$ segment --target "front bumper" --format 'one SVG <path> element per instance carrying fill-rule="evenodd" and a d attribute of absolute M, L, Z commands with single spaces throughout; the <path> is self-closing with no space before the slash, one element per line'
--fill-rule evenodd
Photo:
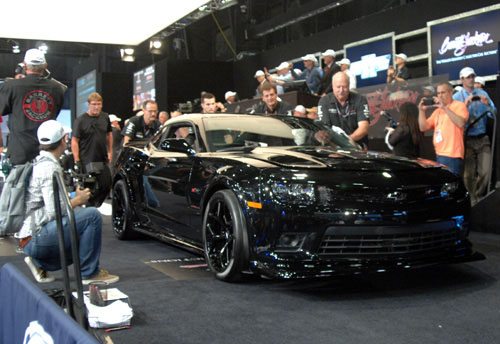
<path fill-rule="evenodd" d="M 485 259 L 484 255 L 473 251 L 472 245 L 467 239 L 467 227 L 462 223 L 458 227 L 456 221 L 443 221 L 434 223 L 400 226 L 340 226 L 327 228 L 322 237 L 317 239 L 314 245 L 307 245 L 306 241 L 302 248 L 292 252 L 288 252 L 281 250 L 273 250 L 261 251 L 251 263 L 251 268 L 260 273 L 273 278 L 293 278 L 322 277 L 340 275 L 352 275 L 366 273 L 376 273 L 410 269 L 439 264 L 459 263 Z"/>

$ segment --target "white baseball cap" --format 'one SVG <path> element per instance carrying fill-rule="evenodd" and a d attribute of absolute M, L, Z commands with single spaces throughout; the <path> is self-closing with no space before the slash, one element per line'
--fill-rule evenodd
<path fill-rule="evenodd" d="M 349 59 L 345 58 L 342 59 L 336 63 L 340 66 L 343 65 L 348 65 L 349 67 L 351 63 Z"/>
<path fill-rule="evenodd" d="M 24 62 L 29 65 L 42 65 L 46 63 L 46 61 L 44 53 L 38 49 L 34 48 L 26 51 L 24 59 Z"/>
<path fill-rule="evenodd" d="M 479 83 L 483 86 L 485 86 L 485 80 L 484 78 L 480 76 L 476 76 L 475 79 L 475 83 Z"/>
<path fill-rule="evenodd" d="M 323 57 L 326 56 L 336 57 L 336 54 L 334 50 L 332 49 L 328 49 L 320 55 Z"/>
<path fill-rule="evenodd" d="M 312 54 L 308 54 L 304 56 L 301 59 L 304 61 L 313 61 L 316 65 L 317 61 L 316 57 Z"/>
<path fill-rule="evenodd" d="M 47 145 L 55 143 L 59 141 L 67 134 L 71 132 L 71 130 L 55 120 L 49 120 L 42 123 L 38 129 L 37 134 L 38 140 L 40 144 Z"/>
<path fill-rule="evenodd" d="M 256 78 L 260 76 L 265 76 L 265 73 L 261 70 L 257 70 L 254 76 Z"/>
<path fill-rule="evenodd" d="M 305 114 L 306 112 L 306 108 L 302 105 L 298 105 L 294 108 L 294 112 L 295 111 Z"/>
<path fill-rule="evenodd" d="M 288 69 L 289 69 L 290 66 L 288 62 L 283 62 L 277 67 L 276 68 L 277 70 Z"/>
<path fill-rule="evenodd" d="M 406 54 L 402 53 L 398 53 L 400 54 L 396 54 L 393 56 L 401 58 L 403 61 L 407 61 L 408 58 Z"/>
<path fill-rule="evenodd" d="M 230 97 L 238 95 L 236 94 L 238 93 L 231 91 L 227 91 L 225 94 L 225 98 L 226 100 Z"/>
<path fill-rule="evenodd" d="M 110 122 L 112 122 L 116 121 L 120 122 L 122 119 L 117 116 L 113 114 L 110 114 L 109 117 Z"/>
<path fill-rule="evenodd" d="M 460 78 L 464 77 L 465 78 L 471 75 L 476 75 L 475 70 L 470 67 L 466 67 L 462 69 L 461 69 L 459 74 Z"/>

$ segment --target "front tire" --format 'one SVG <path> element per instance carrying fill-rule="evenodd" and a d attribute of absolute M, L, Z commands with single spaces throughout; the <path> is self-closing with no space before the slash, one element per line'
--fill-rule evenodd
<path fill-rule="evenodd" d="M 132 226 L 132 219 L 129 195 L 126 184 L 124 180 L 118 180 L 113 187 L 112 208 L 112 223 L 113 231 L 116 237 L 121 240 L 127 240 L 137 237 L 137 232 L 133 231 Z"/>
<path fill-rule="evenodd" d="M 240 280 L 242 276 L 241 272 L 248 264 L 248 243 L 245 219 L 236 196 L 231 190 L 222 190 L 216 192 L 209 200 L 204 213 L 203 222 L 203 237 L 205 257 L 209 267 L 215 274 L 216 278 L 228 282 L 235 282 Z"/>

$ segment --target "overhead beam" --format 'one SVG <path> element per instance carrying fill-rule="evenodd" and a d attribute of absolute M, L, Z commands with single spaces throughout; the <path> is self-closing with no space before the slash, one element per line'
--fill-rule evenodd
<path fill-rule="evenodd" d="M 316 0 L 299 7 L 290 10 L 285 13 L 278 15 L 267 21 L 253 26 L 249 30 L 249 35 L 253 38 L 258 38 L 266 35 L 286 27 L 297 23 L 332 9 L 347 4 L 353 0 L 339 0 L 335 1 L 327 0 Z"/>

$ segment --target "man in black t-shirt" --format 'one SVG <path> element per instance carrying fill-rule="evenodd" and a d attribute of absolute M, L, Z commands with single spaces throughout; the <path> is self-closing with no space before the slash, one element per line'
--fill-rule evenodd
<path fill-rule="evenodd" d="M 365 97 L 353 92 L 349 91 L 349 76 L 343 72 L 337 72 L 332 79 L 332 84 L 333 92 L 321 98 L 318 104 L 318 120 L 328 128 L 334 130 L 338 128 L 342 129 L 352 139 L 366 148 L 368 144 L 369 112 L 367 101 Z M 329 135 L 327 131 L 323 131 L 315 138 L 321 142 L 328 140 Z"/>
<path fill-rule="evenodd" d="M 45 121 L 56 118 L 63 104 L 63 97 L 67 87 L 54 79 L 50 79 L 46 74 L 47 63 L 43 52 L 37 49 L 31 49 L 26 52 L 23 64 L 26 72 L 26 78 L 8 80 L 0 86 L 0 115 L 10 115 L 9 124 L 10 135 L 8 145 L 8 154 L 13 165 L 23 164 L 35 158 L 39 154 L 37 135 L 37 128 Z"/>
<path fill-rule="evenodd" d="M 99 93 L 94 92 L 89 95 L 88 100 L 88 108 L 87 112 L 78 117 L 73 126 L 71 146 L 75 161 L 75 167 L 79 173 L 92 173 L 96 175 L 98 189 L 91 198 L 88 204 L 99 207 L 105 199 L 111 186 L 111 175 L 108 164 L 113 158 L 113 141 L 111 125 L 108 114 L 102 111 L 102 98 Z"/>
<path fill-rule="evenodd" d="M 143 110 L 143 116 L 136 116 L 130 119 L 123 130 L 124 141 L 123 142 L 124 145 L 133 140 L 137 139 L 137 140 L 149 138 L 159 129 L 160 125 L 157 120 L 158 110 L 158 106 L 156 102 L 152 100 L 146 100 L 143 104 L 142 108 Z"/>
<path fill-rule="evenodd" d="M 252 109 L 251 114 L 279 115 L 292 115 L 293 106 L 288 103 L 284 101 L 278 99 L 277 90 L 276 85 L 268 82 L 266 82 L 260 86 L 260 92 L 262 95 L 262 101 L 254 106 L 253 111 Z"/>

